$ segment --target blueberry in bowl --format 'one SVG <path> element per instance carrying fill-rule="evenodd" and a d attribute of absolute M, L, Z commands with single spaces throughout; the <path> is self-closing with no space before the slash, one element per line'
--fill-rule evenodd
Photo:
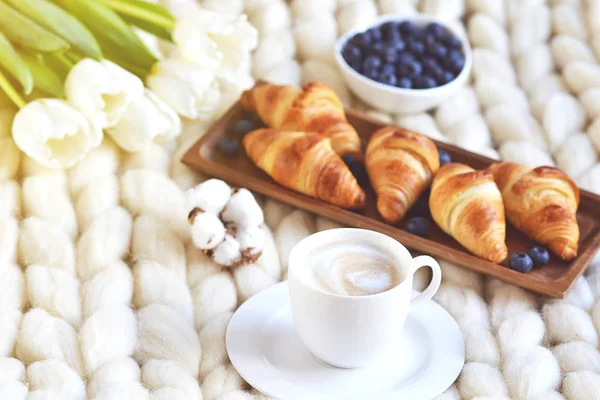
<path fill-rule="evenodd" d="M 392 113 L 409 113 L 426 111 L 439 105 L 459 88 L 467 82 L 472 65 L 472 53 L 467 39 L 456 28 L 433 17 L 421 14 L 406 16 L 387 16 L 380 18 L 365 29 L 349 32 L 338 40 L 336 47 L 336 59 L 341 68 L 343 76 L 353 93 L 367 104 Z"/>

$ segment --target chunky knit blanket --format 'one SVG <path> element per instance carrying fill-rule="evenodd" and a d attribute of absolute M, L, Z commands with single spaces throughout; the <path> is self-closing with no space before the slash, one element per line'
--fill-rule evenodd
<path fill-rule="evenodd" d="M 263 256 L 255 263 L 231 271 L 221 269 L 190 244 L 183 191 L 207 178 L 180 164 L 179 157 L 206 129 L 208 122 L 187 122 L 179 140 L 165 147 L 155 146 L 144 154 L 124 154 L 109 139 L 69 171 L 49 171 L 20 155 L 5 138 L 0 147 L 0 400 L 39 399 L 177 399 L 237 400 L 266 398 L 247 386 L 228 362 L 224 340 L 226 326 L 236 308 L 249 297 L 285 278 L 289 251 L 302 238 L 336 224 L 259 196 L 265 214 L 267 243 Z M 317 79 L 331 86 L 345 103 L 369 112 L 373 116 L 491 156 L 533 165 L 555 164 L 571 174 L 582 187 L 600 193 L 600 165 L 596 151 L 600 146 L 600 20 L 600 0 L 291 0 L 204 0 L 203 6 L 248 15 L 262 36 L 252 64 L 255 78 L 298 84 Z M 585 400 L 600 399 L 600 267 L 595 262 L 563 301 L 548 300 L 441 260 L 444 281 L 435 299 L 457 319 L 465 338 L 466 364 L 457 381 L 439 400 Z M 331 55 L 336 36 L 374 19 L 380 13 L 417 11 L 434 14 L 464 27 L 476 53 L 472 82 L 431 114 L 391 115 L 372 110 L 355 100 L 343 83 Z M 163 0 L 172 7 L 185 0 Z M 419 276 L 417 286 L 423 285 L 427 277 Z"/>

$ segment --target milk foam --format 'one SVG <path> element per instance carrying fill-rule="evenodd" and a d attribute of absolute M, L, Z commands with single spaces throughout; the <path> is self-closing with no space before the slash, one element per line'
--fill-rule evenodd
<path fill-rule="evenodd" d="M 323 291 L 335 294 L 355 296 L 369 295 L 384 292 L 398 285 L 401 281 L 401 277 L 390 256 L 380 249 L 373 246 L 355 243 L 338 242 L 340 243 L 330 243 L 314 250 L 307 258 L 307 264 L 306 269 L 314 286 Z"/>

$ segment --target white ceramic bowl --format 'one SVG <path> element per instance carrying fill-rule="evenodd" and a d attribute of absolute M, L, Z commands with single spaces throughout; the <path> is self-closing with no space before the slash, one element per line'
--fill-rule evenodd
<path fill-rule="evenodd" d="M 366 103 L 376 108 L 393 113 L 414 113 L 426 111 L 439 105 L 468 81 L 472 67 L 472 51 L 468 40 L 461 31 L 437 18 L 422 14 L 414 14 L 410 15 L 387 15 L 378 19 L 370 25 L 347 33 L 338 39 L 335 50 L 336 59 L 341 69 L 344 78 L 352 92 Z M 453 32 L 462 43 L 465 57 L 465 64 L 460 74 L 452 81 L 439 87 L 428 89 L 406 89 L 389 86 L 370 79 L 362 75 L 352 68 L 344 59 L 341 53 L 344 46 L 348 40 L 356 34 L 389 21 L 409 21 L 423 25 L 433 22 L 437 22 Z"/>

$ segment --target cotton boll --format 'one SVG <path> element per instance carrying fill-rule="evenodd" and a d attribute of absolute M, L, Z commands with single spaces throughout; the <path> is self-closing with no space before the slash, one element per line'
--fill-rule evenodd
<path fill-rule="evenodd" d="M 17 220 L 9 216 L 8 218 L 0 219 L 0 262 L 12 263 L 16 261 L 17 255 L 17 242 L 19 238 L 19 228 Z"/>
<path fill-rule="evenodd" d="M 585 190 L 587 190 L 600 195 L 600 164 L 597 163 L 587 171 L 578 177 L 577 182 L 578 186 Z"/>
<path fill-rule="evenodd" d="M 221 395 L 237 390 L 240 390 L 244 384 L 243 380 L 234 368 L 230 365 L 220 365 L 210 372 L 205 378 L 203 382 L 203 390 L 204 400 L 215 400 Z"/>
<path fill-rule="evenodd" d="M 557 304 L 548 304 L 543 307 L 543 314 L 548 330 L 548 340 L 552 343 L 563 343 L 575 340 L 581 340 L 597 346 L 598 341 L 598 337 L 589 314 L 577 307 L 567 304 L 555 303 Z"/>
<path fill-rule="evenodd" d="M 100 179 L 93 184 L 89 185 L 81 191 L 75 206 L 76 213 L 78 220 L 80 231 L 84 231 L 95 217 L 113 207 L 118 205 L 119 197 L 119 186 L 116 176 L 111 175 Z"/>
<path fill-rule="evenodd" d="M 142 368 L 142 379 L 146 387 L 151 391 L 156 391 L 164 387 L 168 387 L 176 389 L 186 394 L 189 399 L 202 399 L 203 397 L 198 383 L 196 379 L 189 375 L 187 371 L 180 367 L 175 361 L 163 360 L 149 360 Z"/>
<path fill-rule="evenodd" d="M 169 154 L 163 146 L 155 143 L 152 143 L 149 148 L 141 152 L 131 153 L 126 154 L 123 161 L 122 170 L 143 169 L 149 169 L 155 171 L 164 175 L 168 175 L 169 167 Z"/>
<path fill-rule="evenodd" d="M 230 274 L 223 272 L 209 276 L 192 289 L 192 297 L 194 301 L 194 320 L 196 328 L 200 329 L 212 318 L 225 312 L 235 311 L 237 303 L 237 296 L 236 287 Z"/>
<path fill-rule="evenodd" d="M 106 363 L 92 374 L 88 382 L 87 388 L 91 398 L 92 397 L 103 391 L 104 388 L 108 388 L 119 384 L 131 382 L 139 382 L 140 380 L 141 374 L 139 365 L 131 357 L 120 357 Z"/>
<path fill-rule="evenodd" d="M 509 354 L 505 357 L 503 368 L 503 372 L 510 392 L 513 397 L 519 400 L 532 398 L 556 387 L 560 382 L 560 369 L 558 363 L 549 349 L 539 346 L 528 348 L 524 348 Z M 524 374 L 525 369 L 530 373 Z"/>
<path fill-rule="evenodd" d="M 504 2 L 500 2 L 493 0 L 467 0 L 466 2 L 468 10 L 473 14 L 476 13 L 481 13 L 489 16 L 493 18 L 496 22 L 502 26 L 504 26 L 506 19 L 505 10 L 505 6 Z"/>
<path fill-rule="evenodd" d="M 266 224 L 272 229 L 276 229 L 283 218 L 290 213 L 293 209 L 290 205 L 271 199 L 267 199 L 265 206 L 263 209 Z"/>
<path fill-rule="evenodd" d="M 507 396 L 507 390 L 501 373 L 497 368 L 483 363 L 466 363 L 458 380 L 458 388 L 462 397 L 470 399 L 479 396 Z"/>
<path fill-rule="evenodd" d="M 60 228 L 71 238 L 75 236 L 77 232 L 77 225 L 75 212 L 66 191 L 66 185 L 63 177 L 59 176 L 40 176 L 26 178 L 23 182 L 23 194 L 24 210 L 27 215 L 33 216 L 37 216 Z"/>
<path fill-rule="evenodd" d="M 259 32 L 262 39 L 273 35 L 277 32 L 289 28 L 291 21 L 290 11 L 284 1 L 277 0 L 275 1 L 270 1 L 268 6 L 258 7 L 255 12 L 250 15 L 249 20 L 250 24 L 254 26 Z"/>
<path fill-rule="evenodd" d="M 420 114 L 399 115 L 394 124 L 405 129 L 417 132 L 436 140 L 449 141 L 440 131 L 435 121 L 430 114 L 424 113 L 418 113 Z"/>
<path fill-rule="evenodd" d="M 340 7 L 337 17 L 338 29 L 338 33 L 342 35 L 354 29 L 359 29 L 368 25 L 377 17 L 377 8 L 374 1 L 367 0 L 360 0 Z"/>
<path fill-rule="evenodd" d="M 127 209 L 136 214 L 145 214 L 153 216 L 158 219 L 168 227 L 182 240 L 187 240 L 189 236 L 189 229 L 187 221 L 187 214 L 188 210 L 185 209 L 185 204 L 183 192 L 172 180 L 153 171 L 139 169 L 126 172 L 121 178 L 121 200 Z"/>
<path fill-rule="evenodd" d="M 145 216 L 136 218 L 133 229 L 133 238 L 131 248 L 136 260 L 145 260 L 156 261 L 176 274 L 181 277 L 185 277 L 186 272 L 185 249 L 183 245 L 177 237 L 170 231 L 161 226 L 154 218 Z"/>
<path fill-rule="evenodd" d="M 193 376 L 198 377 L 201 350 L 197 335 L 192 325 L 181 315 L 176 310 L 164 305 L 154 304 L 137 311 L 138 323 L 138 342 L 134 357 L 142 364 L 151 359 L 160 359 L 175 360 Z"/>
<path fill-rule="evenodd" d="M 486 305 L 482 298 L 478 295 L 474 291 L 460 288 L 450 284 L 443 283 L 435 296 L 435 300 L 444 307 L 457 321 L 461 326 L 469 324 L 474 324 L 489 329 L 489 317 Z"/>
<path fill-rule="evenodd" d="M 6 180 L 11 179 L 15 177 L 19 168 L 20 163 L 21 159 L 21 154 L 19 150 L 16 146 L 11 138 L 0 138 L 0 180 Z"/>
<path fill-rule="evenodd" d="M 0 314 L 0 357 L 7 357 L 12 355 L 17 336 L 20 330 L 22 315 L 20 310 L 12 310 Z"/>
<path fill-rule="evenodd" d="M 515 85 L 511 85 L 497 79 L 492 78 L 488 79 L 478 79 L 474 87 L 479 101 L 484 108 L 492 107 L 496 105 L 500 105 L 504 104 L 513 106 L 526 111 L 529 107 L 527 97 L 524 91 Z"/>
<path fill-rule="evenodd" d="M 296 210 L 284 218 L 275 233 L 275 242 L 279 253 L 281 265 L 284 270 L 287 270 L 289 256 L 293 247 L 303 239 L 315 232 L 316 228 L 315 224 L 315 220 L 313 216 L 303 211 Z"/>
<path fill-rule="evenodd" d="M 449 130 L 459 122 L 470 115 L 479 112 L 479 103 L 474 91 L 469 87 L 464 87 L 460 89 L 451 97 L 439 106 L 435 112 L 435 116 L 437 124 L 440 128 L 444 132 Z"/>
<path fill-rule="evenodd" d="M 222 217 L 223 221 L 234 224 L 238 227 L 253 227 L 262 224 L 264 220 L 263 212 L 251 192 L 246 189 L 242 188 L 234 192 L 222 213 Z"/>
<path fill-rule="evenodd" d="M 532 294 L 513 286 L 507 285 L 503 285 L 492 291 L 490 305 L 489 304 L 492 325 L 495 329 L 499 328 L 503 321 L 514 315 L 517 315 L 525 311 L 535 310 L 537 307 L 537 303 L 536 299 Z"/>
<path fill-rule="evenodd" d="M 575 133 L 565 140 L 554 154 L 558 167 L 574 179 L 592 167 L 598 160 L 597 154 L 589 137 L 582 133 Z M 572 156 L 576 153 L 576 157 Z"/>
<path fill-rule="evenodd" d="M 21 196 L 19 184 L 15 181 L 4 181 L 0 183 L 0 218 L 17 217 L 21 215 Z"/>
<path fill-rule="evenodd" d="M 516 68 L 519 79 L 521 85 L 526 91 L 531 89 L 538 80 L 552 71 L 554 67 L 553 63 L 552 54 L 549 47 L 545 44 L 539 44 L 530 48 L 524 53 L 518 57 L 516 64 Z"/>
<path fill-rule="evenodd" d="M 108 268 L 94 276 L 92 279 L 84 283 L 81 290 L 83 318 L 87 318 L 92 315 L 95 311 L 115 307 L 121 305 L 127 305 L 131 303 L 133 292 L 133 278 L 129 267 L 121 261 L 116 261 Z"/>
<path fill-rule="evenodd" d="M 25 370 L 24 366 L 21 361 L 14 358 L 4 357 L 6 358 L 0 358 L 0 381 L 7 380 L 24 381 L 25 377 Z"/>
<path fill-rule="evenodd" d="M 69 237 L 57 227 L 51 223 L 37 217 L 31 217 L 24 220 L 22 226 L 19 237 L 19 246 L 20 262 L 24 265 L 39 264 L 51 267 L 63 269 L 69 274 L 73 274 L 75 269 L 75 258 L 73 245 Z M 16 229 L 14 238 L 16 238 Z"/>
<path fill-rule="evenodd" d="M 202 358 L 200 364 L 200 376 L 204 379 L 213 369 L 227 361 L 227 355 L 225 341 L 225 333 L 229 322 L 233 313 L 222 313 L 209 321 L 200 332 L 199 336 L 201 345 L 203 350 Z"/>
<path fill-rule="evenodd" d="M 546 151 L 547 147 L 543 132 L 538 122 L 529 114 L 509 105 L 498 105 L 487 110 L 485 115 L 493 139 L 496 144 L 500 145 L 507 141 L 520 141 L 529 142 L 540 149 Z"/>
<path fill-rule="evenodd" d="M 474 113 L 456 123 L 447 131 L 447 135 L 454 144 L 472 151 L 474 150 L 491 147 L 492 143 L 491 135 L 485 120 L 480 113 Z"/>
<path fill-rule="evenodd" d="M 569 400 L 586 400 L 595 398 L 600 392 L 600 375 L 587 371 L 580 371 L 567 374 L 562 381 L 562 391 Z"/>
<path fill-rule="evenodd" d="M 343 104 L 348 105 L 351 103 L 351 94 L 338 70 L 331 66 L 319 61 L 310 59 L 302 64 L 302 79 L 303 85 L 313 81 L 318 81 L 323 83 L 332 88 Z"/>
<path fill-rule="evenodd" d="M 84 383 L 78 374 L 62 361 L 56 360 L 45 360 L 36 362 L 30 365 L 27 369 L 27 379 L 31 390 L 56 390 L 63 396 L 67 398 L 78 399 L 82 399 L 86 398 L 86 391 Z"/>
<path fill-rule="evenodd" d="M 440 18 L 451 20 L 455 19 L 459 19 L 463 16 L 465 9 L 464 0 L 424 0 L 421 4 L 421 9 L 423 13 L 431 15 Z"/>
<path fill-rule="evenodd" d="M 580 94 L 591 88 L 600 87 L 600 66 L 593 63 L 579 61 L 575 61 L 568 64 L 563 71 L 563 75 L 572 91 L 578 94 Z"/>
<path fill-rule="evenodd" d="M 28 394 L 28 388 L 23 383 L 14 381 L 0 381 L 0 398 L 14 400 L 25 400 Z"/>
<path fill-rule="evenodd" d="M 445 260 L 439 260 L 439 263 L 442 270 L 443 281 L 463 288 L 472 290 L 482 297 L 483 294 L 483 276 L 471 270 L 456 265 Z"/>
<path fill-rule="evenodd" d="M 22 319 L 20 332 L 15 345 L 15 354 L 23 363 L 28 364 L 49 359 L 54 359 L 64 361 L 80 375 L 83 373 L 82 362 L 78 339 L 76 332 L 72 326 L 62 319 L 54 317 L 49 314 L 44 310 L 37 308 L 33 308 Z"/>
<path fill-rule="evenodd" d="M 257 48 L 253 53 L 252 66 L 252 72 L 255 77 L 263 76 L 271 69 L 287 60 L 293 58 L 296 52 L 294 37 L 288 29 L 280 29 L 265 37 L 262 38 Z"/>
<path fill-rule="evenodd" d="M 468 27 L 468 32 L 471 46 L 481 48 L 489 48 L 508 58 L 509 52 L 508 36 L 502 27 L 490 16 L 483 14 L 476 14 L 469 18 Z"/>
<path fill-rule="evenodd" d="M 475 324 L 471 324 L 461 327 L 465 340 L 465 357 L 467 362 L 478 362 L 487 364 L 493 366 L 497 366 L 499 363 L 499 351 L 498 346 L 491 332 L 487 328 L 479 326 Z"/>
<path fill-rule="evenodd" d="M 537 43 L 546 42 L 550 35 L 551 31 L 551 13 L 549 8 L 543 3 L 538 6 L 532 7 L 525 12 L 518 14 L 519 15 L 513 24 L 511 30 L 511 47 L 513 55 L 518 56 L 522 54 L 526 54 Z"/>
<path fill-rule="evenodd" d="M 596 373 L 600 373 L 600 352 L 593 346 L 587 343 L 579 341 L 575 341 L 562 344 L 555 347 L 552 350 L 557 359 L 564 374 L 580 371 L 588 371 Z"/>
<path fill-rule="evenodd" d="M 200 249 L 207 250 L 214 249 L 218 244 L 222 243 L 225 238 L 226 231 L 225 227 L 221 221 L 216 215 L 205 212 L 198 212 L 194 214 L 191 230 L 191 234 L 194 245 Z"/>
<path fill-rule="evenodd" d="M 81 322 L 81 307 L 79 293 L 79 281 L 73 276 L 63 270 L 45 266 L 31 265 L 26 271 L 27 292 L 29 301 L 32 307 L 37 307 L 45 309 L 49 313 L 66 321 L 77 328 Z"/>
<path fill-rule="evenodd" d="M 553 29 L 556 34 L 563 35 L 584 40 L 587 38 L 587 33 L 584 18 L 581 9 L 578 5 L 568 4 L 558 4 L 552 8 L 552 23 Z"/>
<path fill-rule="evenodd" d="M 133 269 L 134 285 L 135 283 L 133 301 L 134 305 L 139 309 L 151 304 L 162 304 L 167 305 L 176 310 L 191 323 L 193 319 L 192 312 L 192 301 L 190 293 L 184 279 L 163 265 L 153 261 L 139 261 Z"/>
<path fill-rule="evenodd" d="M 553 37 L 551 44 L 551 50 L 555 62 L 560 69 L 564 68 L 568 63 L 576 61 L 589 62 L 594 62 L 594 55 L 592 51 L 586 43 L 574 37 L 565 35 Z"/>
<path fill-rule="evenodd" d="M 136 348 L 137 341 L 136 328 L 136 320 L 135 315 L 131 309 L 125 306 L 120 306 L 109 309 L 99 310 L 83 322 L 79 334 L 84 363 L 88 374 L 94 371 L 106 363 L 117 357 L 131 355 Z"/>
<path fill-rule="evenodd" d="M 240 246 L 240 251 L 243 253 L 247 253 L 251 255 L 255 255 L 260 253 L 263 249 L 264 245 L 264 236 L 263 232 L 259 226 L 253 227 L 247 227 L 237 231 L 235 237 Z"/>
<path fill-rule="evenodd" d="M 213 254 L 211 256 L 216 263 L 225 266 L 232 266 L 241 261 L 242 257 L 239 243 L 231 234 L 226 234 L 224 239 L 214 250 Z"/>
<path fill-rule="evenodd" d="M 511 316 L 506 319 L 498 326 L 497 339 L 503 354 L 508 354 L 514 351 L 521 351 L 521 349 L 528 348 L 538 345 L 542 342 L 545 332 L 545 326 L 539 313 L 532 311 L 526 311 Z"/>
<path fill-rule="evenodd" d="M 297 21 L 293 29 L 298 55 L 302 60 L 310 59 L 314 57 L 318 57 L 327 53 L 334 51 L 337 34 L 336 29 L 336 23 L 333 15 L 328 14 L 324 14 L 314 19 L 302 21 Z"/>
<path fill-rule="evenodd" d="M 103 213 L 100 217 L 96 218 L 87 231 L 83 233 L 78 242 L 76 251 L 77 255 L 77 274 L 82 281 L 86 281 L 90 279 L 97 273 L 105 269 L 113 261 L 121 259 L 129 249 L 129 242 L 132 229 L 132 220 L 130 215 L 124 210 L 120 208 L 115 208 Z"/>
<path fill-rule="evenodd" d="M 186 210 L 190 211 L 195 208 L 199 208 L 203 211 L 217 215 L 224 209 L 226 204 L 230 200 L 232 191 L 231 187 L 223 181 L 218 179 L 210 179 L 205 181 L 193 188 L 185 191 Z"/>
<path fill-rule="evenodd" d="M 543 113 L 543 125 L 547 140 L 551 151 L 557 150 L 569 135 L 582 129 L 586 121 L 586 115 L 584 110 L 573 96 L 566 93 L 557 93 L 549 98 Z"/>
<path fill-rule="evenodd" d="M 301 84 L 301 68 L 298 62 L 293 59 L 287 59 L 269 69 L 265 72 L 257 76 L 257 79 L 261 79 L 274 84 L 300 86 Z"/>

